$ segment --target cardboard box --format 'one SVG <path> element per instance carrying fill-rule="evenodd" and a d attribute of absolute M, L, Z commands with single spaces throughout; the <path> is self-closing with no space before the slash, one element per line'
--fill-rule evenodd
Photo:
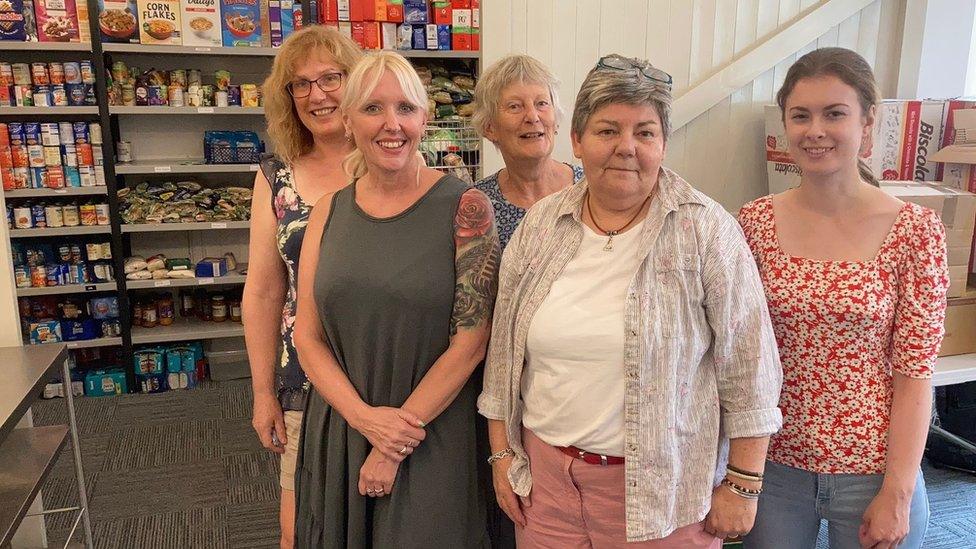
<path fill-rule="evenodd" d="M 472 49 L 471 42 L 471 9 L 452 9 L 452 49 L 457 50 L 468 51 Z"/>
<path fill-rule="evenodd" d="M 221 0 L 221 22 L 223 47 L 260 47 L 262 43 L 261 10 L 261 3 L 257 0 Z"/>
<path fill-rule="evenodd" d="M 976 353 L 976 298 L 969 295 L 973 291 L 968 291 L 965 296 L 957 299 L 950 299 L 947 304 L 945 324 L 944 323 L 945 332 L 940 351 L 938 356 L 950 356 L 963 354 Z"/>
<path fill-rule="evenodd" d="M 281 22 L 281 4 L 280 0 L 268 0 L 269 14 L 269 31 L 271 47 L 280 47 L 283 41 L 282 27 Z"/>
<path fill-rule="evenodd" d="M 976 109 L 955 109 L 950 114 L 953 122 L 947 123 L 947 127 L 951 126 L 952 130 L 948 140 L 943 140 L 943 148 L 933 155 L 933 159 L 940 163 L 943 169 L 943 184 L 959 189 L 971 192 L 976 191 L 976 170 L 972 169 L 976 161 Z"/>
<path fill-rule="evenodd" d="M 91 43 L 92 38 L 89 20 L 89 13 L 87 0 L 76 0 L 76 9 L 78 21 L 79 22 L 78 26 L 79 42 L 84 43 Z"/>
<path fill-rule="evenodd" d="M 878 107 L 870 153 L 865 160 L 879 179 L 888 180 L 902 180 L 933 181 L 937 180 L 938 170 L 928 159 L 929 155 L 935 152 L 942 139 L 943 117 L 945 102 L 941 100 L 884 100 Z"/>
<path fill-rule="evenodd" d="M 403 19 L 404 23 L 415 25 L 424 25 L 429 22 L 427 5 L 426 0 L 403 0 L 403 8 L 404 14 Z"/>
<path fill-rule="evenodd" d="M 120 395 L 127 392 L 126 377 L 124 372 L 119 369 L 113 369 L 111 370 L 94 370 L 87 373 L 85 377 L 85 395 L 93 397 Z"/>
<path fill-rule="evenodd" d="M 33 0 L 9 0 L 6 2 L 0 2 L 0 41 L 27 41 L 27 35 L 25 23 L 24 8 L 24 1 L 29 3 Z"/>
<path fill-rule="evenodd" d="M 41 320 L 43 321 L 32 322 L 28 323 L 29 339 L 30 344 L 38 344 L 62 341 L 61 323 L 57 320 Z"/>
<path fill-rule="evenodd" d="M 261 47 L 271 47 L 270 18 L 270 9 L 269 0 L 260 0 L 260 28 L 262 29 L 261 38 Z"/>
<path fill-rule="evenodd" d="M 339 0 L 320 0 L 319 7 L 319 23 L 336 22 L 340 20 L 339 15 Z M 346 0 L 346 5 L 347 9 L 346 12 L 348 15 L 348 0 Z"/>
<path fill-rule="evenodd" d="M 75 0 L 33 0 L 37 34 L 39 42 L 80 42 L 79 25 Z"/>
<path fill-rule="evenodd" d="M 365 49 L 365 23 L 360 21 L 361 22 L 354 22 L 356 21 L 350 23 L 351 27 L 351 36 L 352 40 L 358 44 L 361 48 Z"/>
<path fill-rule="evenodd" d="M 480 51 L 480 0 L 472 0 L 472 19 L 471 38 L 472 50 L 476 51 Z"/>
<path fill-rule="evenodd" d="M 773 194 L 779 193 L 799 185 L 801 177 L 801 170 L 792 158 L 788 150 L 786 135 L 780 109 L 777 105 L 764 105 L 766 161 L 768 193 Z"/>
<path fill-rule="evenodd" d="M 222 45 L 220 8 L 218 0 L 181 0 L 182 10 L 181 16 L 182 22 L 182 36 L 184 45 L 218 47 Z"/>
<path fill-rule="evenodd" d="M 375 21 L 369 21 L 362 23 L 364 31 L 364 49 L 371 50 L 377 50 L 382 48 L 380 29 L 380 23 Z"/>
<path fill-rule="evenodd" d="M 100 13 L 98 21 L 101 38 L 103 42 L 139 43 L 139 29 L 138 10 L 136 0 L 99 0 Z"/>
<path fill-rule="evenodd" d="M 349 20 L 352 22 L 363 22 L 366 20 L 367 8 L 366 3 L 370 0 L 349 0 Z"/>
<path fill-rule="evenodd" d="M 943 135 L 941 144 L 941 148 L 947 147 L 953 144 L 956 126 L 955 113 L 961 110 L 976 109 L 976 98 L 958 98 L 946 101 L 945 105 L 943 125 Z M 943 164 L 938 164 L 938 180 L 945 181 L 944 172 L 946 168 Z"/>
<path fill-rule="evenodd" d="M 181 5 L 179 0 L 137 0 L 138 12 L 138 17 L 140 24 L 140 40 L 142 44 L 153 44 L 182 45 Z"/>
<path fill-rule="evenodd" d="M 394 50 L 398 48 L 398 26 L 396 23 L 386 22 L 380 24 L 381 40 L 381 45 L 382 49 Z"/>
<path fill-rule="evenodd" d="M 341 22 L 341 20 L 338 24 L 338 31 L 348 38 L 353 39 L 352 30 L 352 24 L 349 22 Z"/>
<path fill-rule="evenodd" d="M 326 18 L 326 20 L 333 20 L 328 18 L 330 18 L 334 16 L 336 21 L 342 21 L 346 22 L 350 21 L 350 0 L 329 0 L 330 4 L 328 8 L 330 12 Z M 334 15 L 332 12 L 333 8 L 335 10 Z"/>
<path fill-rule="evenodd" d="M 282 41 L 285 40 L 295 32 L 293 9 L 294 11 L 294 4 L 293 0 L 280 0 L 280 8 Z"/>
<path fill-rule="evenodd" d="M 452 9 L 450 1 L 440 0 L 434 0 L 431 4 L 430 8 L 431 16 L 431 23 L 438 25 L 450 25 L 452 22 Z"/>
<path fill-rule="evenodd" d="M 966 288 L 973 245 L 973 236 L 976 225 L 976 194 L 940 185 L 925 184 L 912 181 L 881 181 L 881 188 L 889 194 L 905 201 L 915 203 L 934 210 L 940 217 L 946 229 L 946 243 L 950 282 L 949 297 L 958 297 Z"/>
<path fill-rule="evenodd" d="M 386 0 L 387 13 L 386 16 L 386 21 L 393 23 L 402 23 L 404 20 L 404 13 L 403 0 Z"/>

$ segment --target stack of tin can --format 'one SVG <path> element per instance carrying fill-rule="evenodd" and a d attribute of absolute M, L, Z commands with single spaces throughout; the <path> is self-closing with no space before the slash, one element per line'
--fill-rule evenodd
<path fill-rule="evenodd" d="M 103 202 L 94 203 L 90 202 L 80 205 L 72 203 L 66 204 L 59 204 L 42 201 L 34 202 L 29 201 L 16 205 L 7 205 L 8 229 L 51 228 L 85 226 L 110 225 L 110 212 L 108 204 Z"/>
<path fill-rule="evenodd" d="M 97 106 L 94 69 L 90 60 L 81 62 L 19 63 L 0 62 L 0 106 L 30 107 L 57 106 Z"/>
<path fill-rule="evenodd" d="M 57 286 L 76 284 L 101 283 L 114 281 L 111 247 L 108 242 L 80 244 L 64 244 L 56 247 L 46 246 L 30 247 L 14 246 L 12 250 L 14 265 L 15 283 L 18 288 Z"/>
<path fill-rule="evenodd" d="M 41 188 L 88 187 L 105 185 L 101 127 L 98 123 L 78 122 L 51 122 L 47 123 L 31 122 L 13 122 L 5 124 L 0 123 L 0 178 L 4 190 L 31 188 Z"/>

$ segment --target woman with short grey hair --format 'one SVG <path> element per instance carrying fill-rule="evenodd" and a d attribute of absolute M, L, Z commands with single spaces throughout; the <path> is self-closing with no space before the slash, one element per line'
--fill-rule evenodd
<path fill-rule="evenodd" d="M 493 481 L 500 507 L 516 522 L 519 548 L 649 547 L 719 548 L 723 538 L 748 532 L 754 521 L 768 439 L 782 424 L 778 403 L 781 370 L 762 286 L 750 251 L 734 217 L 662 164 L 670 129 L 671 77 L 645 61 L 612 55 L 601 58 L 580 87 L 572 120 L 572 149 L 583 165 L 585 180 L 538 202 L 515 232 L 504 254 L 479 412 L 489 419 Z"/>
<path fill-rule="evenodd" d="M 505 163 L 506 167 L 474 184 L 492 200 L 500 242 L 503 250 L 527 210 L 539 200 L 580 180 L 583 175 L 582 169 L 554 160 L 551 156 L 562 115 L 557 89 L 559 80 L 541 62 L 527 55 L 511 55 L 501 59 L 488 68 L 479 80 L 474 93 L 475 110 L 472 122 L 477 131 L 497 147 Z"/>

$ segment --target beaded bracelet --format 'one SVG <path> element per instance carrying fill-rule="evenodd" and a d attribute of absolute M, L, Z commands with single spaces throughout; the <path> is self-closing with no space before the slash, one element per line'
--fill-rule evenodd
<path fill-rule="evenodd" d="M 493 454 L 487 458 L 487 463 L 492 464 L 497 461 L 506 457 L 512 456 L 516 455 L 511 447 L 505 449 Z"/>
<path fill-rule="evenodd" d="M 730 464 L 727 464 L 727 474 L 746 480 L 757 482 L 763 482 L 764 474 L 760 472 L 753 472 L 740 469 Z"/>
<path fill-rule="evenodd" d="M 757 499 L 762 492 L 762 488 L 753 490 L 739 485 L 724 477 L 722 484 L 729 488 L 733 492 L 746 499 Z"/>

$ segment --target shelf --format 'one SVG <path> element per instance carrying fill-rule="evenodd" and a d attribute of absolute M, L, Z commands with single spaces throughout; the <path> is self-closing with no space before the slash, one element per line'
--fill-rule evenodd
<path fill-rule="evenodd" d="M 3 383 L 0 383 L 0 441 L 4 440 L 17 424 L 36 399 L 39 393 L 52 377 L 59 374 L 67 357 L 66 346 L 58 344 L 40 346 L 17 346 L 0 348 L 0 363 L 2 367 Z M 0 477 L 4 470 L 0 467 Z"/>
<path fill-rule="evenodd" d="M 2 106 L 0 109 L 0 116 L 23 116 L 27 115 L 36 116 L 45 116 L 49 115 L 53 116 L 68 115 L 98 115 L 99 111 L 98 107 L 90 106 L 41 107 L 16 107 Z"/>
<path fill-rule="evenodd" d="M 107 194 L 107 186 L 93 186 L 91 187 L 67 187 L 59 189 L 50 189 L 46 188 L 32 189 L 20 189 L 4 191 L 4 195 L 6 199 L 19 198 L 54 198 L 68 196 L 95 195 L 103 195 Z"/>
<path fill-rule="evenodd" d="M 66 443 L 69 430 L 65 424 L 51 426 L 17 429 L 13 430 L 0 446 L 0 490 L 0 547 L 6 547 L 13 537 L 21 521 L 25 516 Z"/>
<path fill-rule="evenodd" d="M 136 326 L 132 327 L 132 344 L 139 344 L 227 338 L 232 337 L 242 337 L 244 333 L 243 324 L 228 320 L 223 322 L 202 321 L 195 319 L 177 319 L 172 325 L 147 328 Z"/>
<path fill-rule="evenodd" d="M 941 386 L 967 382 L 976 380 L 976 354 L 964 354 L 952 356 L 939 357 L 936 362 L 933 378 L 933 386 Z"/>
<path fill-rule="evenodd" d="M 109 106 L 109 112 L 113 115 L 222 115 L 264 115 L 264 107 L 238 107 L 234 106 L 226 107 L 182 107 L 160 106 Z"/>
<path fill-rule="evenodd" d="M 220 277 L 203 277 L 188 279 L 170 279 L 148 280 L 127 280 L 126 285 L 127 289 L 153 289 L 177 287 L 193 287 L 217 285 L 233 285 L 244 284 L 246 280 L 246 276 L 237 272 L 246 270 L 247 264 L 238 265 L 238 270 L 229 272 L 225 275 Z"/>
<path fill-rule="evenodd" d="M 115 164 L 115 174 L 160 174 L 169 173 L 192 174 L 221 173 L 237 173 L 258 172 L 259 164 L 207 164 L 201 159 L 188 160 L 184 159 L 158 159 Z"/>
<path fill-rule="evenodd" d="M 73 52 L 77 51 L 84 52 L 91 52 L 91 43 L 37 42 L 0 41 L 0 51 L 56 51 Z"/>
<path fill-rule="evenodd" d="M 107 225 L 97 225 L 95 226 L 84 226 L 53 228 L 12 229 L 9 232 L 11 238 L 24 238 L 79 235 L 94 234 L 107 234 L 111 233 L 111 226 Z"/>
<path fill-rule="evenodd" d="M 104 283 L 72 284 L 54 286 L 17 288 L 17 297 L 23 297 L 79 293 L 114 291 L 118 288 L 115 282 Z"/>
<path fill-rule="evenodd" d="M 121 231 L 125 233 L 152 232 L 169 231 L 186 231 L 209 230 L 234 229 L 248 229 L 250 225 L 250 221 L 224 221 L 222 222 L 173 223 L 121 224 Z"/>
<path fill-rule="evenodd" d="M 102 49 L 106 52 L 120 52 L 125 53 L 148 54 L 193 55 L 213 55 L 236 56 L 267 57 L 274 57 L 280 48 L 252 47 L 218 47 L 196 46 L 149 45 L 120 43 L 102 43 Z"/>
<path fill-rule="evenodd" d="M 34 346 L 43 346 L 57 344 L 64 344 L 68 350 L 81 349 L 103 347 L 118 346 L 122 345 L 122 337 L 102 337 L 93 339 L 73 341 L 66 341 L 42 343 Z"/>
<path fill-rule="evenodd" d="M 395 50 L 406 58 L 426 58 L 449 59 L 457 59 L 461 58 L 468 59 L 476 59 L 480 58 L 480 51 L 453 50 Z"/>

